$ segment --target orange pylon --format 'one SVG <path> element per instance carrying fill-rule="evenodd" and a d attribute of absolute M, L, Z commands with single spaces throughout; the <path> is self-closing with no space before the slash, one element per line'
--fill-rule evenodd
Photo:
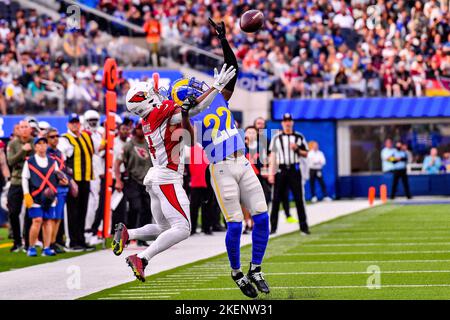
<path fill-rule="evenodd" d="M 380 198 L 382 202 L 382 203 L 386 203 L 387 201 L 387 188 L 386 184 L 382 184 L 380 187 Z"/>
<path fill-rule="evenodd" d="M 369 204 L 372 205 L 373 205 L 375 198 L 376 191 L 375 187 L 371 186 L 368 191 L 368 196 Z"/>

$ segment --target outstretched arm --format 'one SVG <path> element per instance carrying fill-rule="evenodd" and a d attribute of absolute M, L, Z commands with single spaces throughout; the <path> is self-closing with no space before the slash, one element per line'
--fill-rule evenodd
<path fill-rule="evenodd" d="M 222 20 L 220 24 L 216 24 L 210 17 L 209 22 L 213 28 L 214 28 L 221 43 L 224 57 L 224 61 L 226 65 L 233 66 L 236 70 L 236 74 L 227 84 L 224 89 L 222 93 L 224 97 L 227 101 L 230 99 L 234 91 L 234 89 L 237 79 L 238 67 L 238 63 L 236 57 L 229 44 L 226 38 L 226 30 L 225 25 Z"/>
<path fill-rule="evenodd" d="M 224 91 L 224 89 L 230 80 L 236 75 L 236 69 L 231 65 L 228 69 L 225 63 L 222 68 L 220 73 L 214 68 L 214 82 L 211 88 L 205 92 L 194 101 L 191 101 L 190 107 L 188 112 L 190 116 L 194 116 L 200 113 L 211 104 L 217 95 L 219 93 Z M 181 114 L 177 113 L 171 117 L 171 124 L 174 125 L 180 123 L 182 120 Z"/>
<path fill-rule="evenodd" d="M 194 143 L 194 131 L 189 118 L 190 112 L 189 112 L 192 107 L 196 104 L 196 100 L 193 96 L 189 96 L 188 98 L 184 100 L 181 109 L 182 120 L 181 121 L 182 128 L 188 131 L 189 135 L 189 141 L 186 141 L 188 146 L 192 146 Z"/>

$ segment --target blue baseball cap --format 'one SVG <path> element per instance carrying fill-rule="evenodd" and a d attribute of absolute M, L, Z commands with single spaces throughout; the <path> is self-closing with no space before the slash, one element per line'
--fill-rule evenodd
<path fill-rule="evenodd" d="M 78 114 L 76 113 L 72 113 L 69 115 L 69 119 L 68 121 L 69 123 L 76 122 L 80 122 L 80 119 Z"/>
<path fill-rule="evenodd" d="M 34 140 L 34 143 L 35 145 L 41 141 L 45 141 L 45 143 L 48 143 L 48 141 L 46 137 L 42 136 L 38 137 L 40 136 L 36 137 Z"/>

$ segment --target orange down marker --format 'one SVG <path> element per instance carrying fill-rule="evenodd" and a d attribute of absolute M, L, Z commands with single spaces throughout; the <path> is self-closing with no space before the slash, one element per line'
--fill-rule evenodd
<path fill-rule="evenodd" d="M 386 184 L 382 184 L 380 187 L 380 198 L 382 202 L 382 203 L 386 203 L 387 201 L 387 188 Z"/>
<path fill-rule="evenodd" d="M 370 206 L 371 205 L 373 205 L 375 198 L 376 191 L 375 187 L 371 186 L 368 191 L 368 197 Z"/>

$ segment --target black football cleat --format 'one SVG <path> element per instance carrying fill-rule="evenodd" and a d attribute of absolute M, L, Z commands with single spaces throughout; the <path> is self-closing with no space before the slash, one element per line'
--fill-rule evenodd
<path fill-rule="evenodd" d="M 263 273 L 260 266 L 256 268 L 253 270 L 251 270 L 251 265 L 250 263 L 250 268 L 247 275 L 248 279 L 253 283 L 254 283 L 257 288 L 260 292 L 268 294 L 270 291 L 269 286 L 267 282 L 264 278 L 264 274 Z"/>
<path fill-rule="evenodd" d="M 126 258 L 126 261 L 130 267 L 131 267 L 134 274 L 139 281 L 144 282 L 145 282 L 145 275 L 144 270 L 148 263 L 147 260 L 137 257 L 137 254 L 132 255 Z"/>
<path fill-rule="evenodd" d="M 119 256 L 123 251 L 123 250 L 128 243 L 129 241 L 129 235 L 126 227 L 123 223 L 119 223 L 115 225 L 115 230 L 114 237 L 112 243 L 112 249 L 115 255 Z"/>
<path fill-rule="evenodd" d="M 234 276 L 231 273 L 232 278 L 238 286 L 244 295 L 251 298 L 256 298 L 258 295 L 257 291 L 246 276 L 241 272 L 240 272 Z"/>

